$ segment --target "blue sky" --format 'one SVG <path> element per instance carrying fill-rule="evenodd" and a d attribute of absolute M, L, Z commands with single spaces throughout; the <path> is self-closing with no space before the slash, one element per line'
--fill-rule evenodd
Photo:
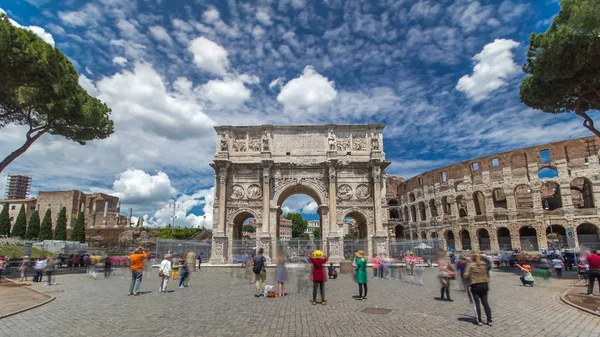
<path fill-rule="evenodd" d="M 169 200 L 179 200 L 178 224 L 212 224 L 212 170 L 208 165 L 216 149 L 213 125 L 351 123 L 386 123 L 384 146 L 387 158 L 393 163 L 386 172 L 408 178 L 425 171 L 474 157 L 548 142 L 589 135 L 579 119 L 571 115 L 550 115 L 528 109 L 519 101 L 518 90 L 530 32 L 544 32 L 559 9 L 557 1 L 482 0 L 394 1 L 289 0 L 285 1 L 216 1 L 114 0 L 82 1 L 18 0 L 0 5 L 15 23 L 29 28 L 64 52 L 72 60 L 80 74 L 80 85 L 112 107 L 116 132 L 109 139 L 93 142 L 84 147 L 47 134 L 5 171 L 33 174 L 33 190 L 77 189 L 112 193 L 121 197 L 126 207 L 133 206 L 135 216 L 146 216 L 148 223 L 159 226 L 169 223 Z M 20 145 L 24 133 L 22 127 L 10 126 L 0 130 L 0 156 L 4 156 Z M 309 215 L 313 208 L 306 197 L 295 197 L 283 206 Z"/>

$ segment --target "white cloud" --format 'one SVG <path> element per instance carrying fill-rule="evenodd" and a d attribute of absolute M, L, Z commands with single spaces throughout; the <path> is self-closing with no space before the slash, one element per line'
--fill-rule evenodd
<path fill-rule="evenodd" d="M 162 78 L 150 64 L 146 63 L 136 62 L 133 71 L 125 70 L 110 77 L 106 77 L 97 82 L 98 97 L 106 103 L 113 111 L 112 116 L 116 123 L 127 123 L 133 120 L 147 131 L 166 138 L 181 140 L 202 137 L 215 123 L 203 111 L 201 105 L 196 102 L 197 97 L 186 95 L 180 91 L 167 91 L 167 86 Z"/>
<path fill-rule="evenodd" d="M 269 83 L 269 88 L 272 89 L 277 86 L 281 87 L 280 86 L 283 84 L 284 78 L 282 77 L 280 77 L 275 79 Z"/>
<path fill-rule="evenodd" d="M 316 72 L 312 66 L 306 66 L 303 71 L 303 74 L 298 77 L 287 82 L 282 88 L 280 93 L 277 97 L 277 101 L 283 104 L 285 112 L 292 112 L 300 109 L 310 113 L 317 113 L 336 99 L 337 93 L 334 87 L 334 82 L 329 80 L 325 77 Z"/>
<path fill-rule="evenodd" d="M 226 80 L 212 80 L 202 86 L 200 90 L 202 96 L 218 106 L 226 108 L 233 108 L 239 106 L 249 99 L 251 95 L 250 90 L 246 88 L 242 82 L 237 80 L 224 79 Z"/>
<path fill-rule="evenodd" d="M 58 13 L 59 19 L 64 23 L 68 25 L 75 26 L 86 26 L 87 23 L 86 18 L 86 14 L 83 12 L 75 11 L 61 12 L 63 11 L 59 12 Z"/>
<path fill-rule="evenodd" d="M 55 46 L 55 42 L 51 33 L 46 32 L 44 28 L 37 26 L 23 26 L 15 21 L 15 20 L 8 18 L 9 21 L 13 26 L 29 30 L 35 34 L 39 37 L 44 41 L 54 47 Z M 0 9 L 0 13 L 5 14 L 7 13 L 1 8 Z"/>
<path fill-rule="evenodd" d="M 97 96 L 98 92 L 92 81 L 84 75 L 82 74 L 80 75 L 79 76 L 78 81 L 79 85 L 83 88 L 92 96 Z"/>
<path fill-rule="evenodd" d="M 456 86 L 456 89 L 463 92 L 471 99 L 476 102 L 483 100 L 488 97 L 490 93 L 507 84 L 509 79 L 519 72 L 519 66 L 514 62 L 512 50 L 520 44 L 510 39 L 496 39 L 495 41 L 483 47 L 483 51 L 472 58 L 475 62 L 472 75 L 466 75 L 460 78 Z"/>
<path fill-rule="evenodd" d="M 175 227 L 200 227 L 203 225 L 207 228 L 212 228 L 213 220 L 214 188 L 200 190 L 194 194 L 188 195 L 184 194 L 178 197 L 175 201 L 177 205 L 176 212 Z M 172 222 L 173 209 L 170 202 L 164 202 L 163 207 L 158 210 L 151 216 L 146 216 L 146 221 L 150 226 L 159 227 L 164 227 Z M 195 207 L 203 205 L 203 215 L 197 215 L 190 212 Z"/>
<path fill-rule="evenodd" d="M 318 205 L 314 200 L 303 207 L 301 212 L 304 214 L 316 214 L 318 209 Z"/>
<path fill-rule="evenodd" d="M 218 10 L 215 8 L 211 8 L 207 10 L 202 14 L 202 20 L 205 22 L 209 23 L 213 23 L 219 20 L 220 19 L 220 15 Z"/>
<path fill-rule="evenodd" d="M 140 205 L 149 204 L 159 201 L 167 200 L 178 191 L 171 186 L 170 176 L 163 172 L 159 172 L 155 175 L 151 175 L 142 170 L 136 169 L 128 169 L 127 171 L 120 173 L 113 185 L 114 195 L 119 197 L 123 203 Z"/>
<path fill-rule="evenodd" d="M 117 26 L 121 32 L 123 36 L 124 36 L 131 39 L 138 39 L 142 36 L 134 24 L 129 21 L 122 19 L 120 19 L 117 24 Z"/>
<path fill-rule="evenodd" d="M 198 68 L 217 75 L 224 75 L 227 73 L 228 63 L 227 57 L 228 55 L 227 51 L 221 46 L 214 42 L 204 37 L 200 37 L 191 41 L 188 47 L 188 51 L 194 55 L 194 62 Z"/>
<path fill-rule="evenodd" d="M 268 13 L 264 10 L 261 9 L 257 11 L 255 16 L 257 20 L 261 23 L 266 26 L 270 26 L 273 24 Z"/>
<path fill-rule="evenodd" d="M 154 39 L 165 42 L 171 45 L 173 41 L 165 29 L 161 26 L 155 25 L 157 26 L 150 26 L 149 30 Z"/>
<path fill-rule="evenodd" d="M 115 64 L 119 64 L 117 65 L 123 66 L 128 62 L 126 58 L 118 56 L 112 59 L 112 63 Z"/>

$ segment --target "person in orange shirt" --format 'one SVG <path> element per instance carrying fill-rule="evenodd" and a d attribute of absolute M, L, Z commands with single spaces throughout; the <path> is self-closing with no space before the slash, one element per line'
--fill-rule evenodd
<path fill-rule="evenodd" d="M 135 296 L 139 295 L 139 289 L 141 284 L 144 266 L 144 262 L 147 257 L 146 249 L 140 246 L 134 250 L 130 256 L 130 259 L 132 275 L 129 290 L 129 295 L 133 295 Z"/>

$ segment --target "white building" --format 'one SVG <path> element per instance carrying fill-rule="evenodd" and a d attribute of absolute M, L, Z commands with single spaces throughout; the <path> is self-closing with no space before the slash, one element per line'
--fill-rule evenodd
<path fill-rule="evenodd" d="M 308 223 L 307 229 L 305 231 L 306 234 L 313 235 L 314 231 L 314 229 L 320 229 L 321 225 L 319 220 L 309 220 Z"/>

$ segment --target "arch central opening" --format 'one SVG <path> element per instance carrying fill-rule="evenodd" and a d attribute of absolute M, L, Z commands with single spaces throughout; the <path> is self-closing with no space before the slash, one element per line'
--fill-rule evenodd
<path fill-rule="evenodd" d="M 368 226 L 366 217 L 360 211 L 352 211 L 345 216 L 343 220 L 344 222 L 344 258 L 352 260 L 354 252 L 362 249 L 366 254 L 368 251 Z"/>

